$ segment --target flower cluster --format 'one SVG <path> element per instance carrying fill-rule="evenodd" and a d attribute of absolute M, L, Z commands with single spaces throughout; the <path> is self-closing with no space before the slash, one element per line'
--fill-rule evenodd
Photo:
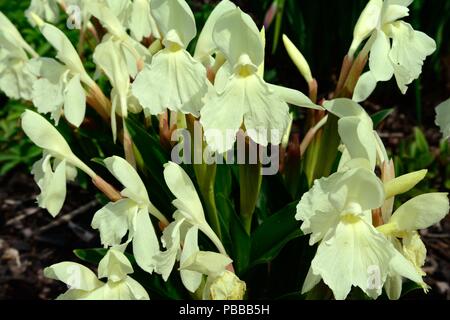
<path fill-rule="evenodd" d="M 302 221 L 301 230 L 317 248 L 301 293 L 311 291 L 321 280 L 331 289 L 336 299 L 345 299 L 356 286 L 373 299 L 385 292 L 390 299 L 399 299 L 404 277 L 427 289 L 423 279 L 426 250 L 418 231 L 439 222 L 450 212 L 447 193 L 429 193 L 417 196 L 394 209 L 394 197 L 410 190 L 426 176 L 426 170 L 395 177 L 394 167 L 369 115 L 359 103 L 371 94 L 379 81 L 387 81 L 394 77 L 402 93 L 420 74 L 424 60 L 436 50 L 434 40 L 400 19 L 408 16 L 411 0 L 370 0 L 354 30 L 354 39 L 347 56 L 351 65 L 357 57 L 369 59 L 369 70 L 358 77 L 348 97 L 342 95 L 317 105 L 317 83 L 305 58 L 287 37 L 283 37 L 286 49 L 309 86 L 309 96 L 296 90 L 268 83 L 264 78 L 265 60 L 265 29 L 260 30 L 250 16 L 228 0 L 222 0 L 212 12 L 201 32 L 197 32 L 194 15 L 185 0 L 33 0 L 26 14 L 29 20 L 56 51 L 55 58 L 40 57 L 23 38 L 6 16 L 0 13 L 0 88 L 10 98 L 31 101 L 37 112 L 28 110 L 23 113 L 21 124 L 26 135 L 44 151 L 42 159 L 34 164 L 32 172 L 41 192 L 36 201 L 54 217 L 58 215 L 65 202 L 67 181 L 74 181 L 79 169 L 90 177 L 95 185 L 110 201 L 93 215 L 91 226 L 98 231 L 106 253 L 99 263 L 97 275 L 78 263 L 62 262 L 44 269 L 47 277 L 63 281 L 70 287 L 59 299 L 150 299 L 146 289 L 131 276 L 137 267 L 150 274 L 158 273 L 165 282 L 176 269 L 184 287 L 195 297 L 205 299 L 244 299 L 247 284 L 235 274 L 234 263 L 210 217 L 204 212 L 205 199 L 213 193 L 215 171 L 201 165 L 193 167 L 198 181 L 193 181 L 181 166 L 171 161 L 165 163 L 161 179 L 172 195 L 174 211 L 170 217 L 162 213 L 152 201 L 136 160 L 141 155 L 130 137 L 126 120 L 134 114 L 157 118 L 163 123 L 169 115 L 179 127 L 188 126 L 189 119 L 199 119 L 206 147 L 220 155 L 233 149 L 239 130 L 244 130 L 250 140 L 261 146 L 288 144 L 293 121 L 288 105 L 306 108 L 312 115 L 321 117 L 309 131 L 300 148 L 300 158 L 316 133 L 332 119 L 337 125 L 341 155 L 337 172 L 315 179 L 310 190 L 303 194 L 297 206 L 295 219 Z M 124 189 L 118 191 L 75 155 L 63 136 L 43 115 L 49 114 L 56 127 L 63 118 L 74 128 L 81 127 L 86 120 L 86 106 L 92 107 L 111 129 L 112 141 L 119 140 L 124 148 L 124 157 L 113 155 L 102 160 L 104 166 Z M 77 5 L 82 22 L 80 34 L 90 31 L 98 41 L 92 56 L 97 74 L 90 76 L 79 51 L 62 31 L 52 24 L 58 21 L 60 6 L 65 10 L 69 5 Z M 240 169 L 240 200 L 250 212 L 240 212 L 250 224 L 261 182 L 260 172 L 252 177 L 251 167 L 243 165 Z M 450 107 L 448 101 L 437 107 L 436 124 L 441 127 L 445 137 L 450 136 Z M 100 74 L 108 79 L 111 89 L 108 97 L 95 81 Z M 197 36 L 197 41 L 192 55 L 188 48 Z M 348 69 L 349 77 L 355 76 L 353 67 Z M 214 203 L 208 203 L 209 209 L 214 213 Z M 209 244 L 205 249 L 200 239 Z"/>

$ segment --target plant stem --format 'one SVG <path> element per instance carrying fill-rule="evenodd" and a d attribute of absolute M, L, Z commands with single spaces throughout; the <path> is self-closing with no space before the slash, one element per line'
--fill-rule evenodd
<path fill-rule="evenodd" d="M 262 179 L 261 170 L 261 164 L 258 160 L 258 164 L 247 164 L 247 163 L 239 165 L 240 185 L 240 214 L 244 224 L 245 229 L 249 235 L 250 234 L 253 215 L 255 209 L 261 186 Z"/>

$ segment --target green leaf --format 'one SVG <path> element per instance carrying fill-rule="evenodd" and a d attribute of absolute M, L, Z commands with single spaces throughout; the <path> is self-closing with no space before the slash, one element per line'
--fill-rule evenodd
<path fill-rule="evenodd" d="M 423 288 L 415 282 L 408 280 L 404 282 L 402 288 L 402 292 L 401 296 L 403 297 L 417 290 L 422 290 Z"/>
<path fill-rule="evenodd" d="M 143 160 L 138 162 L 138 167 L 145 177 L 143 180 L 147 188 L 148 193 L 154 204 L 166 215 L 172 214 L 173 210 L 171 203 L 173 197 L 166 184 L 163 176 L 164 166 L 169 160 L 169 155 L 165 154 L 164 150 L 161 148 L 159 139 L 153 135 L 152 135 L 136 120 L 129 116 L 126 121 L 127 128 L 130 134 L 136 150 L 139 152 L 140 157 L 135 158 Z"/>
<path fill-rule="evenodd" d="M 267 218 L 255 231 L 252 235 L 251 240 L 251 244 L 250 267 L 260 264 L 269 262 L 274 259 L 288 242 L 303 235 L 302 231 L 300 229 L 300 222 L 296 221 L 294 217 L 295 215 L 297 202 L 290 204 L 280 211 Z"/>
<path fill-rule="evenodd" d="M 388 109 L 382 110 L 376 113 L 371 116 L 373 123 L 374 128 L 376 128 L 387 118 L 396 110 L 393 108 Z"/>

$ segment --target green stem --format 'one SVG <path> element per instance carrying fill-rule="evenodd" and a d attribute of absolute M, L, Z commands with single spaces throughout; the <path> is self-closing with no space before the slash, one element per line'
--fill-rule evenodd
<path fill-rule="evenodd" d="M 221 231 L 217 208 L 216 205 L 214 188 L 216 173 L 216 164 L 208 165 L 204 163 L 194 165 L 194 169 L 201 194 L 205 204 L 208 221 L 211 227 L 216 234 L 221 240 Z"/>
<path fill-rule="evenodd" d="M 261 186 L 262 179 L 261 170 L 261 164 L 258 160 L 258 164 L 243 164 L 239 165 L 240 183 L 240 212 L 244 225 L 246 231 L 249 235 L 251 232 L 251 227 L 253 215 L 260 190 Z"/>

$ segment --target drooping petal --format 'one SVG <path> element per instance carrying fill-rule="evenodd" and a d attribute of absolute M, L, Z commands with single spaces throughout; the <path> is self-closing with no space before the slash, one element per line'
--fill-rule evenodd
<path fill-rule="evenodd" d="M 384 32 L 377 30 L 374 42 L 371 47 L 369 63 L 370 70 L 374 77 L 378 81 L 386 81 L 392 78 L 394 71 L 389 59 L 389 53 L 391 48 L 389 40 Z"/>
<path fill-rule="evenodd" d="M 207 92 L 206 68 L 199 62 L 194 60 L 186 50 L 172 51 L 166 48 L 156 54 L 153 58 L 152 64 L 139 73 L 134 82 L 132 87 L 133 95 L 137 97 L 142 106 L 151 114 L 156 115 L 160 114 L 167 109 L 188 113 L 198 116 L 202 104 L 201 100 Z"/>
<path fill-rule="evenodd" d="M 45 208 L 54 217 L 59 214 L 63 206 L 66 195 L 66 160 L 63 161 L 57 165 L 53 172 L 50 160 L 52 156 L 48 155 L 36 163 L 33 168 L 32 173 L 35 174 L 35 179 L 42 193 L 37 198 L 38 203 L 41 208 Z"/>
<path fill-rule="evenodd" d="M 329 230 L 329 226 L 320 223 L 315 226 L 311 226 L 311 220 L 314 215 L 321 214 L 328 215 L 328 221 L 332 221 L 333 213 L 339 218 L 339 214 L 328 200 L 328 194 L 332 191 L 333 187 L 343 174 L 341 173 L 336 173 L 330 176 L 315 180 L 312 188 L 303 195 L 297 206 L 297 211 L 295 218 L 303 221 L 301 229 L 305 234 L 315 232 L 311 235 L 310 242 L 311 245 L 321 240 Z"/>
<path fill-rule="evenodd" d="M 417 196 L 400 206 L 394 213 L 391 218 L 390 223 L 394 223 L 399 231 L 411 231 L 428 228 L 429 227 L 443 219 L 449 212 L 449 201 L 447 193 L 428 193 Z"/>
<path fill-rule="evenodd" d="M 132 35 L 137 41 L 142 41 L 142 39 L 151 35 L 156 38 L 160 38 L 159 31 L 157 30 L 156 23 L 153 18 L 151 14 L 150 7 L 150 0 L 134 0 L 132 4 L 131 10 L 131 14 L 129 23 L 129 27 Z"/>
<path fill-rule="evenodd" d="M 390 25 L 390 31 L 393 41 L 391 50 L 389 56 L 394 66 L 395 76 L 399 87 L 403 93 L 405 93 L 409 84 L 414 80 L 418 78 L 422 71 L 424 60 L 436 50 L 436 44 L 434 40 L 422 32 L 416 31 L 409 24 L 399 21 Z"/>
<path fill-rule="evenodd" d="M 155 257 L 160 251 L 159 243 L 147 209 L 141 209 L 137 212 L 133 227 L 133 253 L 135 257 L 137 264 L 144 270 L 150 273 L 154 272 L 156 265 L 156 261 Z"/>
<path fill-rule="evenodd" d="M 129 228 L 129 219 L 137 213 L 138 208 L 135 202 L 129 199 L 122 199 L 116 202 L 111 202 L 96 212 L 93 218 L 91 225 L 93 229 L 98 229 L 100 233 L 101 243 L 105 246 L 110 246 L 119 245 L 122 239 L 126 234 Z"/>
<path fill-rule="evenodd" d="M 161 252 L 155 257 L 156 262 L 156 272 L 162 275 L 163 279 L 166 281 L 171 273 L 178 255 L 181 248 L 180 237 L 180 226 L 184 223 L 185 219 L 177 219 L 164 229 L 163 234 L 161 241 L 166 249 L 165 251 Z"/>
<path fill-rule="evenodd" d="M 259 76 L 255 75 L 250 77 L 246 77 L 243 85 L 245 89 L 245 94 L 244 101 L 247 105 L 247 111 L 244 115 L 244 123 L 247 133 L 253 141 L 263 146 L 267 146 L 269 142 L 274 145 L 279 145 L 284 134 L 289 124 L 290 119 L 289 114 L 289 108 L 285 101 L 275 94 L 265 82 Z"/>
<path fill-rule="evenodd" d="M 130 83 L 127 66 L 126 62 L 121 54 L 119 44 L 110 39 L 110 40 L 103 42 L 96 47 L 93 58 L 95 62 L 102 70 L 107 76 L 115 90 L 120 94 L 118 95 L 125 97 L 128 95 L 128 91 Z M 126 113 L 123 115 L 126 116 Z"/>
<path fill-rule="evenodd" d="M 86 95 L 84 90 L 80 82 L 80 76 L 77 74 L 70 80 L 65 89 L 64 94 L 64 114 L 68 122 L 76 127 L 80 126 L 84 119 L 86 110 Z"/>
<path fill-rule="evenodd" d="M 241 87 L 240 80 L 233 81 L 232 79 L 226 86 L 223 92 L 218 93 L 214 92 L 208 95 L 204 106 L 201 110 L 201 115 L 200 122 L 204 129 L 204 135 L 210 149 L 219 153 L 224 153 L 232 148 L 236 139 L 236 135 L 242 124 L 244 115 L 247 111 L 247 107 L 245 103 L 245 88 Z"/>
<path fill-rule="evenodd" d="M 102 286 L 103 282 L 99 281 L 96 275 L 91 270 L 80 264 L 71 262 L 62 262 L 53 265 L 44 269 L 44 275 L 49 278 L 61 281 L 68 285 L 72 289 L 77 289 L 85 291 L 91 291 Z"/>
<path fill-rule="evenodd" d="M 198 228 L 194 226 L 187 231 L 184 241 L 183 248 L 181 253 L 180 260 L 181 265 L 191 256 L 196 253 L 200 251 L 198 244 Z M 202 279 L 202 274 L 198 272 L 187 270 L 180 270 L 181 279 L 184 285 L 189 291 L 194 293 L 199 287 L 201 283 Z"/>
<path fill-rule="evenodd" d="M 320 244 L 311 265 L 313 273 L 321 276 L 323 280 L 330 288 L 333 292 L 336 299 L 341 300 L 345 299 L 353 286 L 359 287 L 367 294 L 373 298 L 378 297 L 381 293 L 382 287 L 386 279 L 389 269 L 389 264 L 392 257 L 394 248 L 390 242 L 370 225 L 360 219 L 357 218 L 339 223 L 334 232 L 330 233 Z"/>

